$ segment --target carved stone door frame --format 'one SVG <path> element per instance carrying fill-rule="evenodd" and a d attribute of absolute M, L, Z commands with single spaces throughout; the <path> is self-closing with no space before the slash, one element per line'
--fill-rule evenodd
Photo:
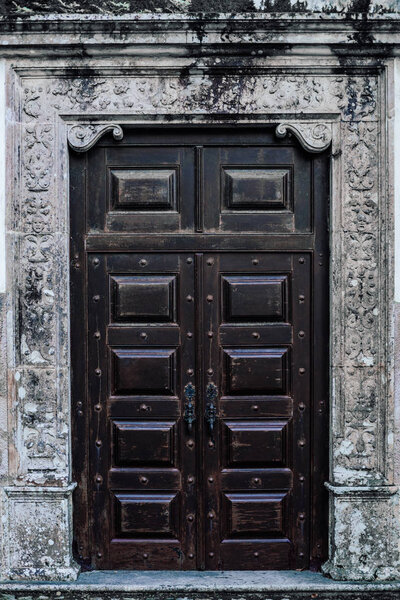
<path fill-rule="evenodd" d="M 146 77 L 132 68 L 120 75 L 113 61 L 94 75 L 81 75 L 78 69 L 65 72 L 50 68 L 8 68 L 8 87 L 11 106 L 8 130 L 8 263 L 9 297 L 8 370 L 10 383 L 8 405 L 9 464 L 2 488 L 3 529 L 2 577 L 17 579 L 74 579 L 78 573 L 71 554 L 72 491 L 69 429 L 71 408 L 69 382 L 69 261 L 68 144 L 77 151 L 84 151 L 109 129 L 118 140 L 127 124 L 228 124 L 252 123 L 275 124 L 278 137 L 293 133 L 307 151 L 319 152 L 332 143 L 331 186 L 331 305 L 330 309 L 331 349 L 331 473 L 328 488 L 330 492 L 330 558 L 323 571 L 338 579 L 390 579 L 400 576 L 398 546 L 399 533 L 398 494 L 394 472 L 394 412 L 392 382 L 393 367 L 389 305 L 393 289 L 390 267 L 392 229 L 385 163 L 387 144 L 383 98 L 385 70 L 358 67 L 333 74 L 329 68 L 292 68 L 281 73 L 255 67 L 241 76 L 227 68 L 222 76 L 204 67 L 201 73 L 183 78 L 170 67 L 153 69 Z M 73 261 L 79 269 L 79 255 Z"/>

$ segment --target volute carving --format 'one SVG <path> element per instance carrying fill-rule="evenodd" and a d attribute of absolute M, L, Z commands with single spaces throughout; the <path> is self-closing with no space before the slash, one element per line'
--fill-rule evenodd
<path fill-rule="evenodd" d="M 284 138 L 290 131 L 294 134 L 301 144 L 304 149 L 310 152 L 321 152 L 327 149 L 331 143 L 332 139 L 332 131 L 331 126 L 323 123 L 297 122 L 295 123 L 280 123 L 276 128 L 275 133 L 278 138 Z"/>
<path fill-rule="evenodd" d="M 92 148 L 103 135 L 108 132 L 111 131 L 115 140 L 121 140 L 123 137 L 123 131 L 120 125 L 113 123 L 101 123 L 97 124 L 89 123 L 87 124 L 75 124 L 69 127 L 67 136 L 70 147 L 77 152 L 85 152 Z"/>

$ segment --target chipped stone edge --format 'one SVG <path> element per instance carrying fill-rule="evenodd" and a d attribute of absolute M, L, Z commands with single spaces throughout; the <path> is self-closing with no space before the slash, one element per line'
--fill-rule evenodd
<path fill-rule="evenodd" d="M 329 482 L 325 482 L 325 487 L 334 495 L 343 498 L 366 498 L 364 499 L 386 498 L 397 494 L 399 490 L 398 486 L 393 485 L 381 486 L 345 486 L 335 485 Z"/>

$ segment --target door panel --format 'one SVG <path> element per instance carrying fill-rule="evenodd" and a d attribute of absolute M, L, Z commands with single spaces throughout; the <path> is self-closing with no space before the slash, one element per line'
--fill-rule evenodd
<path fill-rule="evenodd" d="M 224 146 L 204 149 L 204 186 L 205 230 L 232 232 L 296 233 L 311 231 L 311 173 L 310 164 L 295 147 L 271 147 L 259 146 L 247 147 Z"/>
<path fill-rule="evenodd" d="M 100 527 L 94 531 L 96 547 L 102 548 L 97 564 L 115 568 L 125 565 L 158 565 L 164 568 L 183 568 L 195 536 L 188 526 L 181 516 L 191 510 L 196 501 L 195 486 L 185 484 L 187 477 L 194 472 L 194 453 L 185 451 L 188 434 L 182 416 L 183 388 L 189 381 L 187 371 L 194 368 L 194 345 L 192 339 L 180 332 L 194 330 L 194 308 L 186 299 L 194 284 L 192 265 L 182 255 L 145 255 L 127 254 L 89 255 L 88 265 L 89 287 L 89 322 L 88 339 L 97 349 L 89 354 L 90 392 L 99 418 L 92 420 L 91 437 L 96 451 L 91 458 L 95 522 L 101 521 L 106 513 L 111 522 L 107 541 Z M 97 363 L 101 356 L 105 372 Z"/>
<path fill-rule="evenodd" d="M 302 547 L 307 537 L 306 526 L 295 527 L 300 512 L 302 522 L 308 522 L 308 485 L 299 488 L 292 474 L 280 488 L 264 479 L 264 468 L 270 477 L 274 468 L 287 470 L 291 473 L 307 470 L 309 462 L 308 435 L 308 420 L 302 416 L 311 406 L 308 359 L 310 351 L 310 263 L 305 257 L 294 254 L 257 254 L 256 260 L 248 254 L 206 255 L 204 293 L 214 298 L 204 310 L 208 318 L 208 344 L 204 341 L 206 364 L 219 365 L 215 373 L 207 373 L 205 387 L 212 381 L 218 389 L 218 397 L 215 401 L 217 416 L 216 432 L 208 431 L 209 442 L 206 446 L 206 465 L 211 463 L 214 474 L 212 485 L 207 486 L 206 511 L 209 524 L 207 528 L 208 552 L 208 568 L 234 569 L 237 562 L 234 556 L 240 556 L 240 569 L 270 568 L 270 556 L 280 557 L 280 568 L 302 568 L 305 562 Z M 231 298 L 245 281 L 246 297 L 240 309 L 240 320 L 233 325 L 225 325 L 232 312 Z M 244 524 L 253 517 L 255 524 L 262 511 L 266 519 L 270 509 L 278 513 L 276 530 Z M 273 281 L 279 288 L 277 310 L 271 310 L 271 291 L 266 282 Z M 219 413 L 219 402 L 224 405 L 223 413 Z M 275 497 L 277 493 L 282 500 L 278 504 Z M 299 295 L 305 295 L 299 306 Z M 229 471 L 229 479 L 222 476 Z M 229 418 L 225 418 L 227 405 Z M 229 346 L 224 345 L 229 336 Z M 233 286 L 227 289 L 227 281 Z"/>
<path fill-rule="evenodd" d="M 98 145 L 94 150 L 88 176 L 88 185 L 91 192 L 91 202 L 88 206 L 88 214 L 87 227 L 88 231 L 126 232 L 126 231 L 159 233 L 164 232 L 181 232 L 193 224 L 193 208 L 194 150 L 190 148 L 158 147 L 153 146 L 149 147 L 130 148 L 128 153 L 120 147 L 103 148 Z"/>
<path fill-rule="evenodd" d="M 122 144 L 106 137 L 86 155 L 71 155 L 71 273 L 74 422 L 73 426 L 74 476 L 78 482 L 74 503 L 75 555 L 82 565 L 98 569 L 316 569 L 326 556 L 326 500 L 325 491 L 328 330 L 327 323 L 327 215 L 328 173 L 327 156 L 308 156 L 295 142 L 276 140 L 270 129 L 155 129 L 128 131 Z"/>

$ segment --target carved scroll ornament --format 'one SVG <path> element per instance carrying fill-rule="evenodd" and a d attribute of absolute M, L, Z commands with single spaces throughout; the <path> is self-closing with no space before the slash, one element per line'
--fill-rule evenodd
<path fill-rule="evenodd" d="M 113 123 L 99 123 L 97 124 L 89 123 L 87 124 L 76 124 L 69 127 L 67 136 L 70 147 L 77 152 L 85 152 L 92 148 L 103 135 L 111 130 L 115 140 L 122 140 L 123 136 L 123 131 L 120 125 Z"/>
<path fill-rule="evenodd" d="M 332 130 L 330 125 L 322 123 L 308 122 L 302 123 L 280 123 L 276 128 L 275 133 L 278 138 L 284 138 L 290 131 L 294 134 L 305 150 L 315 153 L 324 151 L 328 148 L 332 141 Z"/>

